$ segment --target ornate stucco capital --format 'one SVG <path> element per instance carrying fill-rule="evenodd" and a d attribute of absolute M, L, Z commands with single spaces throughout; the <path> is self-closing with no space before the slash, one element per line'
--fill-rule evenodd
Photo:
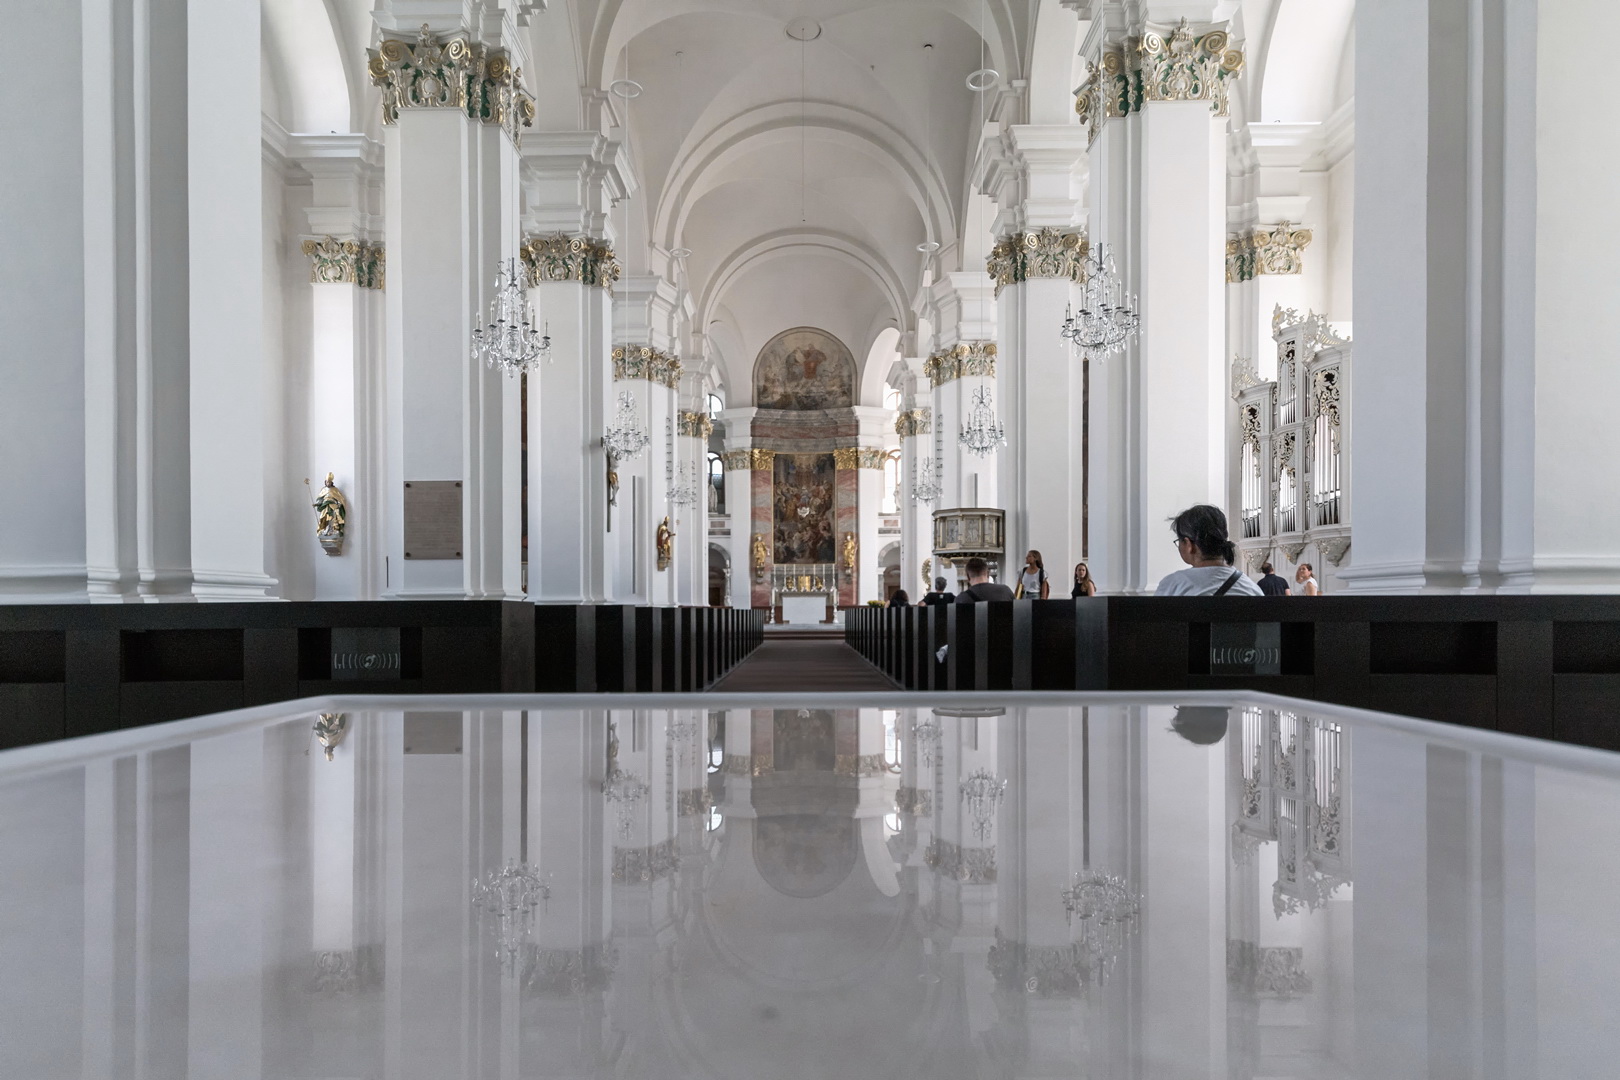
<path fill-rule="evenodd" d="M 1103 46 L 1097 58 L 1088 63 L 1088 78 L 1076 92 L 1076 111 L 1094 141 L 1107 119 L 1125 117 L 1156 101 L 1208 101 L 1216 116 L 1229 116 L 1231 83 L 1242 73 L 1245 59 L 1242 47 L 1233 44 L 1224 25 L 1195 29 L 1185 18 L 1166 34 L 1145 26 L 1118 44 Z"/>
<path fill-rule="evenodd" d="M 619 280 L 621 270 L 611 244 L 588 237 L 560 233 L 528 237 L 521 246 L 520 254 L 532 285 L 550 282 L 577 282 L 611 291 L 614 283 Z"/>
<path fill-rule="evenodd" d="M 995 244 L 986 264 L 987 271 L 994 281 L 997 295 L 1008 286 L 1039 278 L 1060 278 L 1075 282 L 1083 281 L 1083 263 L 1089 248 L 1087 240 L 1081 232 L 1048 227 L 1029 232 L 1015 233 L 1002 239 Z"/>
<path fill-rule="evenodd" d="M 324 236 L 303 241 L 301 251 L 311 259 L 311 282 L 317 284 L 349 283 L 364 288 L 380 290 L 385 286 L 385 256 L 383 244 L 360 240 Z"/>
<path fill-rule="evenodd" d="M 713 431 L 713 423 L 707 414 L 702 412 L 682 410 L 678 415 L 676 432 L 678 435 L 703 439 L 708 439 Z"/>
<path fill-rule="evenodd" d="M 773 470 L 775 451 L 768 449 L 758 448 L 728 450 L 721 455 L 722 465 L 728 471 L 769 471 Z"/>
<path fill-rule="evenodd" d="M 395 38 L 384 39 L 375 50 L 369 50 L 368 70 L 374 84 L 382 90 L 383 124 L 395 124 L 401 111 L 411 109 L 446 108 L 460 109 L 471 119 L 501 127 L 517 143 L 522 128 L 532 127 L 536 113 L 533 99 L 521 86 L 521 72 L 512 67 L 506 50 L 477 43 L 462 35 L 438 36 L 424 23 L 414 42 Z"/>
<path fill-rule="evenodd" d="M 955 348 L 931 355 L 924 364 L 924 372 L 933 387 L 939 387 L 958 378 L 968 376 L 994 377 L 996 368 L 997 347 L 994 342 L 961 342 Z"/>
<path fill-rule="evenodd" d="M 881 470 L 884 466 L 886 452 L 880 448 L 842 447 L 834 449 L 835 469 L 840 470 L 869 469 Z"/>
<path fill-rule="evenodd" d="M 615 347 L 612 354 L 614 381 L 641 379 L 676 390 L 683 370 L 679 359 L 652 347 L 640 345 Z"/>
<path fill-rule="evenodd" d="M 1238 283 L 1249 280 L 1258 275 L 1298 275 L 1303 271 L 1303 252 L 1313 238 L 1312 231 L 1283 220 L 1275 225 L 1264 225 L 1229 236 L 1226 248 L 1226 279 L 1228 283 Z"/>
<path fill-rule="evenodd" d="M 919 407 L 900 412 L 896 417 L 895 430 L 898 435 L 905 437 L 927 434 L 931 431 L 932 411 L 927 407 Z"/>

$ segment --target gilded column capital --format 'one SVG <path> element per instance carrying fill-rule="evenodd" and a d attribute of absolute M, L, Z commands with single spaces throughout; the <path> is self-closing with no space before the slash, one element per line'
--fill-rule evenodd
<path fill-rule="evenodd" d="M 300 249 L 311 261 L 311 282 L 315 284 L 349 283 L 364 288 L 380 290 L 384 288 L 385 270 L 384 245 L 363 240 L 339 239 L 329 235 L 303 241 Z"/>
<path fill-rule="evenodd" d="M 680 360 L 660 350 L 647 346 L 633 345 L 614 348 L 612 355 L 614 381 L 643 379 L 676 390 L 683 369 Z"/>
<path fill-rule="evenodd" d="M 533 236 L 524 240 L 519 251 L 531 285 L 549 282 L 576 282 L 610 291 L 622 272 L 614 251 L 608 242 L 582 236 L 559 233 Z"/>
<path fill-rule="evenodd" d="M 773 470 L 775 451 L 761 448 L 727 450 L 721 455 L 722 465 L 728 471 L 769 471 Z"/>
<path fill-rule="evenodd" d="M 535 116 L 534 100 L 521 86 L 521 72 L 512 67 L 506 50 L 475 43 L 465 36 L 438 37 L 424 23 L 415 42 L 392 38 L 383 40 L 375 50 L 369 50 L 368 70 L 374 84 L 382 90 L 383 124 L 396 124 L 400 112 L 407 109 L 454 108 L 463 111 L 470 119 L 499 126 L 517 143 L 520 129 L 532 126 Z"/>
<path fill-rule="evenodd" d="M 952 349 L 933 354 L 924 362 L 924 374 L 936 388 L 961 377 L 974 376 L 994 377 L 996 370 L 997 345 L 993 342 L 962 342 Z"/>
<path fill-rule="evenodd" d="M 713 422 L 705 412 L 683 410 L 678 413 L 676 432 L 678 435 L 703 439 L 709 438 L 713 431 Z"/>
<path fill-rule="evenodd" d="M 1249 280 L 1258 275 L 1298 275 L 1303 271 L 1303 252 L 1313 238 L 1312 232 L 1287 221 L 1282 221 L 1275 225 L 1264 225 L 1230 236 L 1226 248 L 1226 279 L 1228 283 L 1238 283 Z"/>
<path fill-rule="evenodd" d="M 1142 101 L 1210 101 L 1213 114 L 1228 116 L 1230 83 L 1242 71 L 1245 60 L 1242 48 L 1231 47 L 1230 36 L 1224 28 L 1211 28 L 1196 33 L 1184 17 L 1168 37 L 1147 29 L 1134 42 L 1134 65 L 1139 73 Z"/>
<path fill-rule="evenodd" d="M 881 470 L 885 466 L 886 452 L 880 448 L 840 447 L 834 449 L 835 469 L 840 470 L 870 469 Z"/>
<path fill-rule="evenodd" d="M 999 294 L 1005 287 L 1032 279 L 1049 278 L 1081 282 L 1084 276 L 1083 264 L 1089 249 L 1088 241 L 1081 232 L 1047 227 L 1031 232 L 1014 233 L 997 242 L 987 260 L 986 269 L 995 283 L 995 294 Z"/>
<path fill-rule="evenodd" d="M 1245 62 L 1243 48 L 1234 46 L 1224 27 L 1211 27 L 1196 32 L 1185 18 L 1166 35 L 1146 28 L 1117 46 L 1105 47 L 1097 60 L 1089 62 L 1087 79 L 1076 92 L 1076 110 L 1092 141 L 1099 135 L 1104 121 L 1141 111 L 1145 103 L 1156 101 L 1209 101 L 1213 114 L 1229 116 L 1231 82 L 1240 75 Z"/>
<path fill-rule="evenodd" d="M 931 431 L 932 412 L 929 407 L 919 407 L 900 412 L 896 417 L 895 430 L 898 435 L 905 437 L 927 434 Z"/>

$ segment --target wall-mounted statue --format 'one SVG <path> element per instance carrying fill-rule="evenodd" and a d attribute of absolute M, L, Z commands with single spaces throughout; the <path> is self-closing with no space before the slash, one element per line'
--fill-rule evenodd
<path fill-rule="evenodd" d="M 857 537 L 854 532 L 845 533 L 843 548 L 843 561 L 845 569 L 851 574 L 855 572 L 857 565 Z"/>
<path fill-rule="evenodd" d="M 329 556 L 341 555 L 346 531 L 347 507 L 345 496 L 335 485 L 334 474 L 329 471 L 324 485 L 317 494 L 312 504 L 317 513 L 317 537 L 320 544 Z M 309 480 L 305 477 L 305 485 L 309 486 Z"/>
<path fill-rule="evenodd" d="M 763 581 L 770 559 L 770 554 L 766 536 L 761 533 L 754 533 L 752 543 L 752 561 L 756 581 Z"/>
<path fill-rule="evenodd" d="M 672 529 L 669 517 L 666 515 L 657 528 L 656 537 L 657 561 L 657 570 L 662 571 L 667 570 L 672 563 L 673 555 L 673 541 L 675 534 Z"/>

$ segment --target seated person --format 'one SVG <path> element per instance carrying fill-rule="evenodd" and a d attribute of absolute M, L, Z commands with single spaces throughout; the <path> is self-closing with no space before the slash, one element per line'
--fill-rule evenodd
<path fill-rule="evenodd" d="M 1226 515 L 1217 507 L 1206 505 L 1196 505 L 1175 516 L 1172 523 L 1178 555 L 1188 568 L 1168 574 L 1158 585 L 1155 596 L 1180 596 L 1263 595 L 1259 586 L 1231 565 L 1236 555 L 1236 546 L 1228 539 Z"/>
<path fill-rule="evenodd" d="M 934 579 L 934 588 L 919 601 L 919 606 L 930 606 L 953 603 L 955 599 L 955 594 L 947 591 L 947 581 L 943 576 L 939 576 Z"/>
<path fill-rule="evenodd" d="M 967 560 L 965 570 L 969 585 L 955 600 L 956 604 L 983 602 L 1012 601 L 1014 597 L 1012 589 L 1008 586 L 990 581 L 988 562 L 981 558 L 974 557 Z"/>

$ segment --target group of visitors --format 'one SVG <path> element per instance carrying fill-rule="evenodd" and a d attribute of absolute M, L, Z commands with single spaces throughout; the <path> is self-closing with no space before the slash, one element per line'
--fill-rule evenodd
<path fill-rule="evenodd" d="M 1178 514 L 1171 522 L 1177 553 L 1188 568 L 1167 575 L 1154 591 L 1156 596 L 1293 595 L 1287 580 L 1275 574 L 1271 562 L 1263 563 L 1258 584 L 1233 567 L 1237 548 L 1228 535 L 1226 517 L 1218 507 L 1198 504 Z M 919 601 L 919 606 L 1024 599 L 1050 599 L 1051 588 L 1039 550 L 1029 550 L 1013 588 L 991 581 L 988 564 L 983 558 L 969 558 L 964 566 L 969 586 L 959 595 L 948 591 L 945 577 L 935 577 L 934 588 Z M 1094 596 L 1097 588 L 1084 561 L 1075 565 L 1071 598 Z M 1317 596 L 1321 591 L 1310 563 L 1300 563 L 1294 577 L 1302 596 Z M 911 603 L 905 590 L 896 591 L 889 606 L 902 607 Z"/>

